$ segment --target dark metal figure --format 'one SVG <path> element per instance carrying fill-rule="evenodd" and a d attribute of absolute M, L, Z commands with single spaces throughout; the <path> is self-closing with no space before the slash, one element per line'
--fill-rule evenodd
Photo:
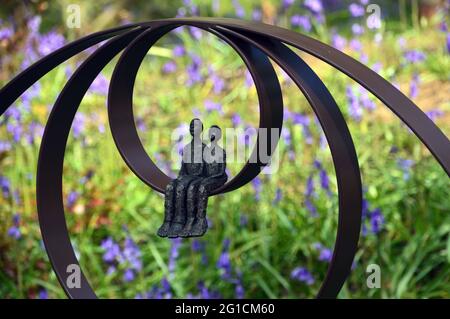
<path fill-rule="evenodd" d="M 169 183 L 166 188 L 165 195 L 165 216 L 163 225 L 158 229 L 158 235 L 162 237 L 178 237 L 179 232 L 183 229 L 186 222 L 186 196 L 188 187 L 191 182 L 203 177 L 203 151 L 206 145 L 202 142 L 201 135 L 203 128 L 203 124 L 199 119 L 195 118 L 190 122 L 190 130 L 193 140 L 183 148 L 181 168 L 178 177 Z"/>
<path fill-rule="evenodd" d="M 218 126 L 214 125 L 209 130 L 209 138 L 211 142 L 210 146 L 206 146 L 204 150 L 204 179 L 196 180 L 190 183 L 187 194 L 187 220 L 184 228 L 180 234 L 183 237 L 195 237 L 204 235 L 208 226 L 206 216 L 206 211 L 208 198 L 212 190 L 216 189 L 225 184 L 227 180 L 226 167 L 226 153 L 217 143 L 220 139 L 222 135 L 221 130 Z"/>

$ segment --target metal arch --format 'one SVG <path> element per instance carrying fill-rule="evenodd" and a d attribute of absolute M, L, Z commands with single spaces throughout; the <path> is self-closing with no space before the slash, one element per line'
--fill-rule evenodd
<path fill-rule="evenodd" d="M 61 101 L 71 102 L 69 88 L 78 82 L 82 87 L 77 90 L 80 101 L 89 86 L 84 89 L 85 83 L 80 82 L 82 75 L 95 79 L 94 72 L 88 68 L 98 69 L 97 75 L 111 56 L 110 60 L 146 29 L 170 25 L 192 25 L 203 28 L 208 28 L 217 34 L 221 33 L 230 38 L 245 40 L 259 48 L 283 67 L 279 62 L 286 62 L 285 67 L 290 69 L 290 75 L 310 102 L 324 128 L 331 149 L 339 186 L 339 205 L 340 211 L 337 241 L 329 271 L 318 296 L 324 298 L 336 297 L 350 270 L 350 266 L 357 248 L 361 215 L 361 211 L 342 211 L 348 202 L 349 207 L 360 208 L 360 179 L 354 147 L 346 126 L 331 96 L 323 84 L 314 73 L 307 75 L 300 66 L 302 60 L 281 43 L 286 43 L 311 54 L 335 67 L 361 84 L 381 100 L 402 119 L 423 142 L 436 158 L 446 172 L 450 175 L 450 143 L 447 138 L 427 116 L 412 102 L 392 85 L 370 69 L 343 53 L 316 40 L 292 31 L 260 23 L 242 21 L 233 19 L 209 18 L 183 18 L 179 19 L 156 20 L 150 22 L 130 25 L 96 33 L 71 43 L 42 59 L 20 74 L 0 90 L 0 115 L 30 86 L 49 71 L 72 56 L 95 44 L 113 36 L 117 37 L 100 48 L 78 69 L 69 81 L 59 97 L 45 130 L 40 152 L 37 192 L 40 224 L 47 250 L 58 278 L 70 297 L 79 298 L 95 298 L 95 295 L 83 275 L 83 289 L 67 289 L 65 279 L 65 266 L 72 261 L 77 262 L 71 246 L 65 222 L 62 204 L 61 188 L 57 186 L 55 195 L 43 189 L 62 184 L 62 167 L 47 164 L 47 159 L 63 162 L 64 150 L 67 137 L 50 135 L 60 135 L 54 112 L 61 110 Z M 70 112 L 61 113 L 61 119 L 69 128 L 78 105 Z M 56 155 L 52 158 L 50 151 L 53 142 L 58 145 Z M 343 172 L 351 172 L 350 187 L 347 179 L 343 180 L 344 176 Z M 332 108 L 325 111 L 316 108 L 322 104 Z M 334 135 L 326 132 L 337 132 L 336 142 L 332 141 Z M 350 189 L 356 190 L 356 195 L 352 199 Z M 124 33 L 134 29 L 136 34 Z M 59 203 L 47 203 L 58 199 Z M 54 267 L 57 261 L 59 268 Z"/>

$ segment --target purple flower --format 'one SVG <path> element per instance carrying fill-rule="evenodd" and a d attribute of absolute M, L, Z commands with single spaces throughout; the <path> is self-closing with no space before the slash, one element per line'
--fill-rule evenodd
<path fill-rule="evenodd" d="M 282 192 L 280 188 L 277 188 L 274 200 L 273 199 L 273 204 L 277 204 L 281 201 L 282 197 Z"/>
<path fill-rule="evenodd" d="M 232 269 L 230 257 L 229 252 L 230 240 L 228 239 L 224 239 L 223 244 L 222 251 L 217 262 L 217 266 L 221 272 L 221 277 L 226 280 L 231 280 Z"/>
<path fill-rule="evenodd" d="M 321 244 L 320 243 L 316 243 L 315 245 L 314 243 L 314 248 L 319 251 L 319 258 L 318 256 L 319 261 L 330 262 L 332 258 L 332 254 L 333 254 L 331 249 L 325 247 Z"/>
<path fill-rule="evenodd" d="M 318 212 L 316 207 L 314 205 L 308 197 L 306 200 L 305 198 L 305 204 L 306 208 L 310 213 L 312 217 L 316 217 L 318 216 Z"/>
<path fill-rule="evenodd" d="M 235 127 L 239 126 L 242 122 L 242 120 L 239 114 L 235 113 L 234 112 L 231 118 L 232 123 L 233 127 Z"/>
<path fill-rule="evenodd" d="M 177 238 L 172 240 L 171 241 L 171 247 L 169 259 L 169 263 L 168 267 L 169 269 L 169 273 L 172 274 L 175 272 L 176 262 L 177 258 L 178 260 L 179 253 L 179 249 L 181 245 L 181 238 Z"/>
<path fill-rule="evenodd" d="M 260 21 L 262 18 L 262 11 L 258 9 L 256 9 L 252 11 L 252 19 L 255 21 Z"/>
<path fill-rule="evenodd" d="M 349 44 L 351 49 L 354 51 L 359 52 L 361 52 L 362 48 L 362 43 L 357 39 L 352 39 Z"/>
<path fill-rule="evenodd" d="M 74 191 L 73 191 L 69 193 L 67 197 L 67 206 L 69 207 L 73 207 L 79 196 L 78 192 Z"/>
<path fill-rule="evenodd" d="M 201 67 L 202 61 L 200 57 L 194 54 L 191 54 L 192 63 L 187 66 L 188 77 L 187 84 L 188 86 L 192 86 L 192 85 L 201 81 L 202 79 L 201 71 Z"/>
<path fill-rule="evenodd" d="M 372 233 L 376 234 L 380 232 L 384 224 L 384 217 L 382 214 L 380 209 L 378 208 L 377 207 L 370 215 L 370 221 L 372 232 Z"/>
<path fill-rule="evenodd" d="M 235 290 L 235 294 L 237 299 L 243 299 L 245 296 L 245 292 L 243 287 L 241 283 L 239 282 L 236 286 Z"/>
<path fill-rule="evenodd" d="M 182 45 L 176 45 L 173 49 L 173 56 L 176 57 L 180 57 L 185 55 L 186 53 L 185 47 Z"/>
<path fill-rule="evenodd" d="M 262 190 L 262 185 L 261 180 L 258 176 L 254 178 L 251 183 L 255 191 L 255 198 L 258 202 L 260 199 L 260 194 Z"/>
<path fill-rule="evenodd" d="M 116 261 L 117 258 L 120 254 L 120 248 L 118 244 L 110 237 L 106 238 L 108 239 L 102 241 L 101 246 L 101 248 L 105 251 L 103 255 L 103 260 L 108 263 Z"/>
<path fill-rule="evenodd" d="M 222 106 L 220 103 L 216 103 L 208 99 L 204 101 L 205 108 L 208 113 L 213 112 L 211 111 L 216 111 L 220 113 L 221 114 L 223 114 Z"/>
<path fill-rule="evenodd" d="M 446 45 L 447 51 L 450 55 L 450 33 L 447 33 L 446 41 Z"/>
<path fill-rule="evenodd" d="M 421 61 L 425 60 L 426 57 L 424 53 L 420 51 L 416 50 L 409 50 L 404 53 L 404 57 L 408 62 L 413 63 L 421 62 Z"/>
<path fill-rule="evenodd" d="M 409 179 L 410 175 L 410 170 L 413 165 L 414 165 L 414 161 L 410 159 L 400 159 L 396 161 L 398 165 L 401 169 L 403 171 L 404 177 L 405 180 Z"/>
<path fill-rule="evenodd" d="M 359 24 L 356 23 L 352 25 L 352 33 L 357 36 L 362 35 L 364 32 L 364 28 Z"/>
<path fill-rule="evenodd" d="M 332 37 L 332 46 L 336 48 L 337 49 L 342 51 L 345 47 L 347 43 L 346 39 L 338 34 L 336 32 Z"/>
<path fill-rule="evenodd" d="M 410 94 L 409 94 L 412 99 L 416 98 L 418 94 L 420 79 L 418 74 L 416 73 L 414 73 L 412 79 L 410 83 Z"/>
<path fill-rule="evenodd" d="M 18 226 L 13 226 L 9 228 L 7 233 L 9 234 L 7 235 L 13 238 L 16 239 L 16 240 L 21 238 L 21 234 L 20 229 Z"/>
<path fill-rule="evenodd" d="M 201 29 L 200 29 L 196 27 L 189 27 L 189 31 L 191 35 L 195 40 L 199 40 L 201 39 L 203 34 L 202 33 Z"/>
<path fill-rule="evenodd" d="M 40 55 L 41 56 L 45 56 L 55 51 L 61 47 L 65 44 L 65 40 L 63 36 L 54 31 L 50 31 L 50 32 L 46 34 L 41 36 L 38 40 L 38 48 L 37 50 Z"/>
<path fill-rule="evenodd" d="M 211 77 L 213 84 L 213 90 L 215 94 L 219 94 L 224 90 L 225 84 L 225 83 L 222 78 L 215 73 L 213 73 Z"/>
<path fill-rule="evenodd" d="M 236 17 L 241 18 L 243 18 L 245 15 L 245 11 L 241 4 L 240 4 L 238 0 L 232 0 L 232 3 L 235 10 Z"/>
<path fill-rule="evenodd" d="M 3 176 L 0 175 L 0 188 L 2 192 L 3 196 L 3 197 L 7 198 L 9 197 L 11 192 L 10 183 L 9 179 L 7 177 Z"/>
<path fill-rule="evenodd" d="M 282 8 L 285 10 L 292 6 L 295 1 L 296 0 L 283 0 L 282 3 Z"/>
<path fill-rule="evenodd" d="M 434 109 L 426 112 L 424 113 L 433 121 L 434 121 L 439 117 L 443 115 L 444 115 L 444 113 L 443 111 L 438 109 Z"/>
<path fill-rule="evenodd" d="M 439 25 L 439 30 L 443 32 L 447 32 L 448 31 L 448 27 L 446 21 L 442 21 Z"/>
<path fill-rule="evenodd" d="M 43 289 L 40 290 L 38 294 L 38 298 L 41 299 L 48 299 L 48 294 L 47 290 L 43 288 Z"/>
<path fill-rule="evenodd" d="M 246 215 L 242 214 L 240 217 L 240 226 L 243 227 L 247 226 L 248 222 L 248 217 Z"/>
<path fill-rule="evenodd" d="M 301 27 L 304 31 L 309 32 L 311 31 L 312 27 L 311 22 L 308 16 L 300 15 L 295 15 L 291 17 L 291 22 L 292 26 L 297 27 Z"/>
<path fill-rule="evenodd" d="M 248 88 L 252 87 L 254 84 L 254 82 L 250 72 L 247 70 L 245 70 L 245 83 Z"/>
<path fill-rule="evenodd" d="M 322 0 L 305 0 L 304 2 L 304 6 L 313 13 L 318 14 L 316 13 L 321 13 L 323 10 Z"/>
<path fill-rule="evenodd" d="M 127 263 L 130 267 L 132 269 L 136 271 L 140 271 L 142 270 L 142 266 L 141 253 L 139 248 L 136 244 L 132 239 L 132 238 L 128 236 L 125 240 L 123 249 L 118 259 L 120 264 L 121 263 Z"/>
<path fill-rule="evenodd" d="M 302 267 L 297 267 L 291 271 L 291 278 L 307 284 L 307 285 L 311 285 L 314 283 L 314 279 L 312 275 L 306 268 Z"/>
<path fill-rule="evenodd" d="M 281 137 L 284 141 L 285 144 L 289 146 L 290 144 L 291 146 L 292 139 L 290 131 L 287 127 L 284 126 L 282 129 L 281 133 Z"/>
<path fill-rule="evenodd" d="M 349 13 L 350 11 L 351 16 L 355 17 L 359 17 L 364 16 L 365 12 L 365 10 L 363 6 L 359 4 L 355 3 L 351 3 L 348 8 L 349 8 Z"/>
<path fill-rule="evenodd" d="M 11 149 L 11 143 L 7 141 L 1 141 L 0 139 L 0 153 L 8 151 Z"/>
<path fill-rule="evenodd" d="M 314 191 L 314 187 L 313 176 L 314 175 L 310 174 L 307 180 L 305 192 L 305 196 L 310 197 L 314 196 L 315 192 Z"/>
<path fill-rule="evenodd" d="M 7 39 L 9 40 L 14 34 L 14 30 L 13 32 L 12 28 L 6 27 L 0 29 L 0 41 Z"/>
<path fill-rule="evenodd" d="M 369 111 L 373 111 L 376 107 L 376 106 L 375 102 L 371 100 L 368 94 L 368 92 L 364 87 L 360 86 L 359 88 L 360 96 L 360 101 L 362 105 L 362 107 L 368 110 Z"/>
<path fill-rule="evenodd" d="M 165 63 L 162 68 L 163 73 L 170 74 L 168 73 L 172 73 L 176 71 L 177 67 L 176 63 L 174 61 L 170 61 L 166 63 Z"/>
<path fill-rule="evenodd" d="M 85 127 L 86 119 L 86 118 L 84 114 L 85 113 L 77 112 L 72 125 L 73 134 L 75 138 L 79 138 L 81 134 Z"/>
<path fill-rule="evenodd" d="M 135 275 L 133 270 L 129 268 L 127 269 L 126 269 L 123 275 L 123 281 L 126 282 L 130 282 L 134 280 L 135 279 Z"/>
<path fill-rule="evenodd" d="M 90 90 L 94 93 L 105 96 L 107 95 L 109 86 L 109 82 L 107 78 L 102 74 L 99 74 L 92 83 L 90 87 Z"/>
<path fill-rule="evenodd" d="M 357 121 L 361 120 L 362 114 L 362 109 L 360 106 L 358 97 L 355 95 L 351 86 L 347 86 L 346 91 L 347 98 L 349 106 L 349 114 L 353 119 Z"/>
<path fill-rule="evenodd" d="M 329 183 L 329 178 L 326 171 L 323 169 L 321 169 L 319 173 L 321 185 L 321 187 L 325 190 L 330 194 L 331 193 Z"/>

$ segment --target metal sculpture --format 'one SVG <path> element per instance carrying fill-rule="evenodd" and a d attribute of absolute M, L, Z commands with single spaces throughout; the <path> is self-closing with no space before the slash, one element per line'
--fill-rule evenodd
<path fill-rule="evenodd" d="M 254 80 L 260 104 L 260 127 L 269 129 L 267 136 L 258 136 L 256 140 L 264 139 L 272 155 L 277 143 L 271 143 L 270 127 L 281 131 L 283 116 L 283 107 L 280 85 L 269 59 L 275 61 L 292 79 L 306 97 L 318 118 L 327 139 L 331 152 L 336 173 L 339 195 L 339 221 L 333 256 L 326 276 L 318 293 L 317 298 L 335 298 L 349 274 L 357 248 L 361 224 L 362 194 L 358 162 L 350 133 L 338 106 L 324 84 L 308 65 L 286 45 L 290 45 L 320 59 L 346 74 L 375 95 L 401 119 L 419 138 L 431 152 L 446 172 L 450 176 L 450 142 L 434 123 L 408 98 L 378 74 L 347 55 L 323 43 L 299 33 L 278 27 L 255 22 L 218 18 L 175 18 L 128 25 L 92 34 L 69 44 L 43 58 L 18 75 L 0 90 L 0 116 L 26 90 L 48 72 L 74 55 L 104 40 L 111 39 L 92 54 L 74 73 L 61 92 L 53 108 L 46 126 L 40 149 L 37 179 L 37 197 L 39 221 L 46 250 L 56 274 L 67 295 L 72 298 L 97 298 L 82 272 L 80 288 L 72 288 L 67 285 L 67 265 L 79 264 L 70 241 L 64 215 L 62 192 L 62 172 L 65 147 L 73 119 L 83 97 L 92 82 L 105 66 L 118 54 L 123 51 L 111 80 L 108 99 L 108 114 L 114 141 L 125 162 L 141 180 L 155 190 L 164 193 L 171 180 L 154 163 L 146 153 L 139 139 L 133 118 L 132 97 L 134 83 L 138 69 L 147 52 L 158 39 L 175 28 L 185 25 L 197 27 L 214 34 L 225 41 L 236 50 L 247 66 Z M 258 157 L 256 149 L 251 154 L 258 160 L 246 163 L 240 173 L 222 186 L 215 188 L 200 184 L 211 195 L 225 193 L 239 188 L 255 178 L 267 163 Z"/>

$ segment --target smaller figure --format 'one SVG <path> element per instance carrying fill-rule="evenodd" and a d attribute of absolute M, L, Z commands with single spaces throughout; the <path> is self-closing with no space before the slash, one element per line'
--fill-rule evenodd
<path fill-rule="evenodd" d="M 181 168 L 178 177 L 169 183 L 166 188 L 165 195 L 165 213 L 164 222 L 159 229 L 157 234 L 161 237 L 178 237 L 179 232 L 182 230 L 186 222 L 186 197 L 189 184 L 193 181 L 203 178 L 204 165 L 203 162 L 203 153 L 205 145 L 202 141 L 201 134 L 203 130 L 203 124 L 198 118 L 194 118 L 190 123 L 190 133 L 193 138 L 191 142 L 183 147 Z"/>
<path fill-rule="evenodd" d="M 225 150 L 220 147 L 217 143 L 220 139 L 222 135 L 221 130 L 218 126 L 214 125 L 209 130 L 209 137 L 211 144 L 205 147 L 203 155 L 204 165 L 204 178 L 195 180 L 191 182 L 187 192 L 187 219 L 184 229 L 180 232 L 180 236 L 185 237 L 196 237 L 204 235 L 208 227 L 206 216 L 206 212 L 208 197 L 212 191 L 224 185 L 227 180 L 226 167 L 226 155 Z"/>

